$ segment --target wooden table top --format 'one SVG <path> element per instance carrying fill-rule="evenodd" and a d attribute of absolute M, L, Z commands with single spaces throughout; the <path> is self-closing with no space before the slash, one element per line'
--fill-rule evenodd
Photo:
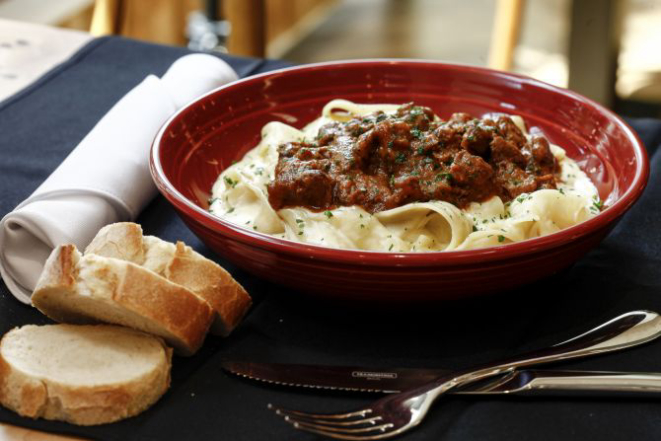
<path fill-rule="evenodd" d="M 93 38 L 90 34 L 82 32 L 2 19 L 0 19 L 0 101 L 4 100 L 32 83 L 53 67 L 67 59 L 81 47 Z M 51 434 L 0 423 L 0 441 L 71 441 L 80 439 L 71 437 Z"/>

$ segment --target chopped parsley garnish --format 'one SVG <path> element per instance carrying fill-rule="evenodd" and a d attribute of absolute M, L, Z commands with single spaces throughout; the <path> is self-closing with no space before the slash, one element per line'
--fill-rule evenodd
<path fill-rule="evenodd" d="M 498 242 L 501 243 L 505 240 L 505 236 L 501 235 L 498 235 Z"/>
<path fill-rule="evenodd" d="M 564 195 L 565 194 L 563 189 L 561 188 L 557 190 L 559 191 L 559 192 Z"/>
<path fill-rule="evenodd" d="M 593 203 L 592 207 L 597 211 L 600 211 L 603 207 L 603 201 L 601 201 L 596 195 L 593 199 Z"/>
<path fill-rule="evenodd" d="M 326 217 L 330 219 L 332 216 L 333 218 L 333 213 L 329 210 L 324 211 L 323 213 Z"/>
<path fill-rule="evenodd" d="M 301 231 L 297 234 L 300 236 L 301 236 L 305 233 L 302 231 Z"/>
<path fill-rule="evenodd" d="M 295 219 L 295 222 L 298 224 L 302 224 L 305 222 L 301 219 Z"/>
<path fill-rule="evenodd" d="M 474 232 L 478 231 L 477 227 L 474 225 L 473 224 L 472 231 Z"/>
<path fill-rule="evenodd" d="M 406 160 L 406 156 L 403 154 L 405 153 L 399 153 L 395 159 L 395 162 L 400 164 L 405 162 Z"/>
<path fill-rule="evenodd" d="M 227 211 L 226 213 L 228 214 L 234 212 L 235 210 L 235 208 L 234 207 L 230 207 Z"/>
<path fill-rule="evenodd" d="M 412 136 L 416 137 L 414 138 L 422 139 L 424 136 L 420 130 L 416 128 L 412 128 L 410 132 L 411 132 Z"/>
<path fill-rule="evenodd" d="M 417 152 L 417 154 L 422 155 L 426 154 L 425 153 L 425 149 L 422 147 L 418 147 Z"/>
<path fill-rule="evenodd" d="M 376 119 L 376 122 L 380 122 L 388 118 L 386 114 L 379 114 Z"/>
<path fill-rule="evenodd" d="M 387 146 L 388 148 L 392 148 L 394 144 L 394 140 L 393 142 L 392 140 L 388 142 Z"/>
<path fill-rule="evenodd" d="M 225 176 L 224 179 L 225 183 L 229 186 L 233 188 L 238 184 L 238 181 L 236 181 L 232 179 L 229 177 Z"/>
<path fill-rule="evenodd" d="M 394 244 L 391 244 L 388 250 L 389 251 L 391 251 L 394 246 Z"/>

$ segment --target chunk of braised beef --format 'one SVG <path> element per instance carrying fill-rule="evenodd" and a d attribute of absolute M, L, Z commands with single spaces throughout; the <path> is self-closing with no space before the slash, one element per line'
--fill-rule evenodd
<path fill-rule="evenodd" d="M 448 121 L 440 124 L 433 132 L 439 142 L 439 147 L 444 148 L 459 147 L 463 139 L 463 135 L 465 131 L 465 127 L 454 124 Z"/>
<path fill-rule="evenodd" d="M 490 144 L 494 133 L 478 123 L 473 123 L 468 125 L 466 130 L 463 135 L 461 143 L 461 147 L 468 152 L 486 159 L 490 156 Z"/>
<path fill-rule="evenodd" d="M 505 192 L 504 197 L 505 200 L 510 200 L 515 198 L 524 193 L 530 193 L 538 189 L 538 185 L 535 176 L 526 174 L 521 170 L 517 168 L 512 173 L 508 175 L 506 179 L 502 179 L 500 183 Z"/>
<path fill-rule="evenodd" d="M 378 132 L 373 129 L 361 135 L 358 138 L 351 149 L 351 154 L 352 158 L 358 166 L 359 168 L 364 169 L 375 155 L 374 154 L 379 148 L 381 141 Z"/>
<path fill-rule="evenodd" d="M 496 123 L 497 128 L 500 135 L 507 140 L 512 142 L 520 149 L 525 145 L 527 141 L 524 134 L 521 131 L 517 125 L 513 122 L 511 118 L 503 115 L 502 115 L 497 118 Z"/>
<path fill-rule="evenodd" d="M 453 113 L 448 121 L 450 124 L 460 128 L 465 124 L 473 120 L 475 118 L 468 113 L 458 112 L 457 113 Z"/>
<path fill-rule="evenodd" d="M 408 124 L 413 128 L 425 131 L 429 130 L 430 122 L 434 120 L 434 113 L 430 108 L 422 106 L 418 106 L 413 103 L 408 103 L 399 107 L 395 114 L 395 116 Z"/>
<path fill-rule="evenodd" d="M 545 137 L 538 135 L 534 135 L 531 140 L 530 144 L 530 148 L 534 161 L 538 165 L 541 172 L 547 174 L 557 173 L 559 170 L 559 166 L 557 160 L 551 151 L 549 142 Z"/>
<path fill-rule="evenodd" d="M 277 178 L 268 185 L 269 202 L 275 210 L 288 206 L 301 205 L 319 208 L 329 206 L 333 201 L 333 193 L 334 181 L 324 168 L 326 168 L 322 162 L 314 161 L 290 160 L 286 161 L 279 161 L 275 171 Z"/>
<path fill-rule="evenodd" d="M 376 124 L 373 129 L 363 134 L 356 140 L 351 152 L 351 156 L 362 170 L 378 168 L 382 164 L 393 164 L 405 157 L 411 146 L 412 135 L 409 126 L 405 123 L 398 121 L 387 120 Z M 390 167 L 387 167 L 387 171 L 390 171 Z"/>
<path fill-rule="evenodd" d="M 345 128 L 346 133 L 354 137 L 357 137 L 361 135 L 371 129 L 372 125 L 369 121 L 364 121 L 357 119 L 353 119 L 346 123 L 346 130 Z"/>
<path fill-rule="evenodd" d="M 316 137 L 316 141 L 318 145 L 327 145 L 334 141 L 337 137 L 346 134 L 345 129 L 341 124 L 337 123 L 330 123 L 324 125 L 320 128 L 318 133 Z"/>
<path fill-rule="evenodd" d="M 493 169 L 484 159 L 479 156 L 473 155 L 465 151 L 459 151 L 455 157 L 450 169 L 452 182 L 460 186 L 470 188 L 474 193 L 471 195 L 477 200 L 483 200 L 489 196 L 494 194 L 493 175 Z"/>
<path fill-rule="evenodd" d="M 413 141 L 411 144 L 412 151 L 419 155 L 430 155 L 438 149 L 439 144 L 439 140 L 434 133 L 428 132 Z"/>
<path fill-rule="evenodd" d="M 410 147 L 410 142 L 413 137 L 410 125 L 404 122 L 395 120 L 388 120 L 377 124 L 375 128 L 381 140 L 385 143 L 388 148 L 395 150 L 408 150 Z"/>
<path fill-rule="evenodd" d="M 393 179 L 393 200 L 387 204 L 389 208 L 394 208 L 413 202 L 422 200 L 424 196 L 421 190 L 418 176 L 410 174 L 405 174 Z"/>
<path fill-rule="evenodd" d="M 526 167 L 527 161 L 525 156 L 517 146 L 516 144 L 500 136 L 495 136 L 491 142 L 491 159 L 493 163 L 506 162 L 512 162 L 518 166 L 524 168 Z"/>

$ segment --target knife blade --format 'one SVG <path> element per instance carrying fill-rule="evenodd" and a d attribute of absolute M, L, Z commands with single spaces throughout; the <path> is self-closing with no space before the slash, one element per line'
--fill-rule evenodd
<path fill-rule="evenodd" d="M 407 368 L 381 369 L 347 366 L 330 366 L 232 361 L 222 361 L 220 367 L 233 374 L 250 379 L 278 385 L 330 390 L 366 392 L 395 393 L 419 386 L 449 372 L 448 370 Z M 469 395 L 531 394 L 565 392 L 585 393 L 604 392 L 643 393 L 661 393 L 661 373 L 639 373 L 617 372 L 536 370 L 511 371 L 499 376 L 470 384 L 452 392 L 456 394 Z"/>
<path fill-rule="evenodd" d="M 270 363 L 261 363 L 237 361 L 222 361 L 221 366 L 224 370 L 240 376 L 269 383 L 290 386 L 336 390 L 392 393 L 418 386 L 433 380 L 447 371 L 436 369 L 410 369 L 406 368 L 388 369 L 370 369 L 358 367 Z"/>

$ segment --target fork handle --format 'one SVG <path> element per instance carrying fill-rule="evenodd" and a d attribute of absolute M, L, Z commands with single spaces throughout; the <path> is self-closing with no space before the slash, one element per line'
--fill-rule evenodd
<path fill-rule="evenodd" d="M 476 369 L 460 372 L 451 377 L 445 376 L 436 380 L 433 387 L 428 393 L 435 395 L 441 394 L 452 388 L 495 375 L 520 367 L 536 365 L 615 351 L 642 344 L 652 340 L 661 335 L 661 318 L 657 313 L 649 311 L 634 311 L 619 316 L 583 334 L 553 346 L 485 365 Z"/>
<path fill-rule="evenodd" d="M 579 372 L 546 372 L 540 374 L 533 379 L 521 390 L 521 394 L 532 393 L 539 391 L 556 391 L 580 393 L 609 392 L 642 393 L 661 393 L 661 375 L 652 373 L 646 373 L 608 372 L 587 374 Z"/>

